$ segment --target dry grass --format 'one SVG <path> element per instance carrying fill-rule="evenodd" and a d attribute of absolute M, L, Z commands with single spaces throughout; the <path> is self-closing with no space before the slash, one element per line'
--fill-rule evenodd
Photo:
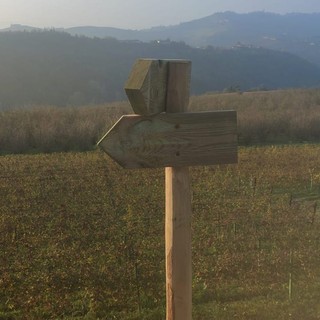
<path fill-rule="evenodd" d="M 318 142 L 320 138 L 320 89 L 300 89 L 296 90 L 218 94 L 213 93 L 200 96 L 191 97 L 190 110 L 195 111 L 233 109 L 238 111 L 238 123 L 239 141 L 241 145 L 310 142 Z M 128 102 L 120 102 L 104 105 L 75 108 L 37 107 L 22 109 L 7 110 L 0 113 L 0 153 L 4 154 L 13 153 L 25 153 L 67 151 L 79 151 L 92 150 L 99 139 L 122 114 L 133 113 Z"/>
<path fill-rule="evenodd" d="M 11 155 L 0 157 L 0 319 L 98 319 L 147 320 L 164 319 L 163 312 L 165 304 L 164 221 L 164 183 L 163 170 L 124 170 L 103 153 L 97 152 L 63 153 L 28 155 Z M 246 320 L 251 319 L 276 320 L 289 319 L 319 320 L 320 305 L 319 240 L 320 215 L 318 203 L 320 198 L 320 147 L 315 145 L 239 148 L 239 165 L 200 167 L 191 168 L 193 195 L 192 235 L 193 241 L 193 295 L 195 320 L 230 319 Z M 292 272 L 292 303 L 289 299 L 288 282 Z M 290 251 L 293 257 L 290 265 Z"/>

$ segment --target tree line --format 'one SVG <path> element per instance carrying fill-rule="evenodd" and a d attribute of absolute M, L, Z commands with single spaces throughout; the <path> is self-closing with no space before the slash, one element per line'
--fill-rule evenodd
<path fill-rule="evenodd" d="M 211 91 L 221 91 L 227 88 L 239 88 L 243 90 L 259 87 L 271 89 L 276 88 L 305 87 L 316 86 L 320 84 L 320 69 L 314 65 L 288 53 L 278 52 L 260 48 L 249 48 L 239 47 L 231 49 L 225 49 L 210 47 L 203 49 L 191 47 L 182 42 L 164 41 L 154 41 L 147 43 L 136 41 L 121 41 L 111 38 L 100 39 L 75 36 L 52 30 L 45 31 L 19 32 L 0 32 L 0 108 L 42 105 L 65 106 L 74 106 L 94 104 L 99 104 L 112 101 L 118 101 L 124 98 L 123 86 L 134 62 L 137 58 L 176 59 L 187 59 L 192 61 L 193 65 L 191 90 L 193 94 L 201 94 Z"/>

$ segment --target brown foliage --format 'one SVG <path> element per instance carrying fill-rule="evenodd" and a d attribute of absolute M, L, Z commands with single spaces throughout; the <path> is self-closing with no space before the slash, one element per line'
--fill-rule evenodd
<path fill-rule="evenodd" d="M 246 145 L 272 143 L 305 142 L 316 142 L 320 140 L 320 89 L 301 89 L 297 90 L 219 94 L 212 93 L 191 98 L 190 111 L 234 109 L 238 111 L 239 140 L 240 144 Z M 64 151 L 77 151 L 92 150 L 97 142 L 102 136 L 122 114 L 133 113 L 127 101 L 104 105 L 73 108 L 39 107 L 1 111 L 0 116 L 0 153 L 4 154 L 11 153 L 26 153 Z"/>
<path fill-rule="evenodd" d="M 192 98 L 191 103 L 191 110 L 217 110 L 230 109 L 237 110 L 238 114 L 239 134 L 239 142 L 244 145 L 266 143 L 310 142 L 320 141 L 320 89 L 293 89 L 289 90 L 258 92 L 252 92 L 221 94 L 209 94 Z"/>
<path fill-rule="evenodd" d="M 128 112 L 128 105 L 124 103 L 115 103 L 99 106 L 58 108 L 56 107 L 36 107 L 4 111 L 0 113 L 0 153 L 25 153 L 67 151 L 83 151 L 93 149 L 97 141 L 116 120 L 123 114 Z"/>

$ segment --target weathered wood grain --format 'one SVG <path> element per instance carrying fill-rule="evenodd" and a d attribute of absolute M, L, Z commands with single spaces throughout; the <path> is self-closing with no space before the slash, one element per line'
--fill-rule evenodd
<path fill-rule="evenodd" d="M 166 320 L 192 320 L 192 266 L 191 243 L 191 218 L 192 214 L 190 180 L 189 171 L 189 167 L 168 167 L 165 169 L 166 191 L 165 234 L 166 266 L 166 295 L 167 301 L 166 316 Z M 169 63 L 167 95 L 167 105 L 166 110 L 168 115 L 172 116 L 177 112 L 183 113 L 187 111 L 189 100 L 191 65 L 190 61 L 177 61 Z M 174 126 L 175 132 L 181 129 L 181 121 L 175 121 Z M 180 150 L 175 152 L 175 157 L 180 157 Z"/>
<path fill-rule="evenodd" d="M 134 65 L 125 85 L 125 91 L 135 114 L 148 115 L 160 113 L 165 111 L 166 105 L 168 63 L 167 60 L 139 59 Z"/>
<path fill-rule="evenodd" d="M 99 143 L 103 150 L 122 166 L 126 168 L 155 168 L 153 167 L 208 165 L 233 163 L 237 163 L 237 120 L 235 111 L 221 111 L 217 112 L 183 113 L 164 113 L 152 116 L 127 115 L 122 117 L 101 140 Z"/>
<path fill-rule="evenodd" d="M 167 306 L 167 320 L 191 320 L 192 308 L 192 265 L 191 242 L 191 218 L 192 216 L 190 180 L 188 167 L 168 167 L 165 169 L 166 189 L 166 215 L 165 220 L 166 226 L 165 231 L 166 253 L 166 284 Z"/>

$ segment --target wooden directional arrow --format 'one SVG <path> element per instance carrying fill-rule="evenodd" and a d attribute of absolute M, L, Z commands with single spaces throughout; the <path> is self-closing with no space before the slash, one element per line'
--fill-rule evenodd
<path fill-rule="evenodd" d="M 149 116 L 130 115 L 122 117 L 98 143 L 106 153 L 121 165 L 126 168 L 182 167 L 182 166 L 205 165 L 237 163 L 237 135 L 236 131 L 237 123 L 235 111 L 220 111 L 218 112 L 182 113 L 162 113 L 157 115 Z"/>

